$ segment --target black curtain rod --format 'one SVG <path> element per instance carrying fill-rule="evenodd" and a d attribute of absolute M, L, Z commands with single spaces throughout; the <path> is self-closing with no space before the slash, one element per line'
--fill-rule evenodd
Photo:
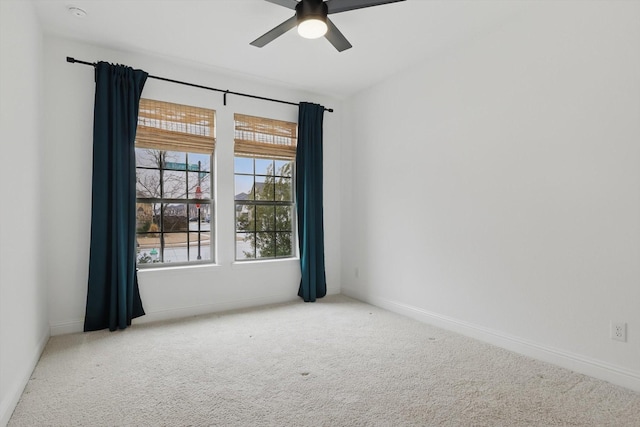
<path fill-rule="evenodd" d="M 226 107 L 226 98 L 228 94 L 236 95 L 250 98 L 279 103 L 297 106 L 300 104 L 292 102 L 269 98 L 243 93 L 228 90 L 224 90 L 177 80 L 156 76 L 149 74 L 148 78 L 189 86 L 208 90 L 220 92 L 224 94 L 223 99 L 224 104 Z M 72 57 L 67 57 L 66 60 L 70 63 L 77 63 L 94 67 L 98 64 L 75 59 Z M 334 110 L 330 108 L 324 108 L 324 111 L 330 112 L 334 112 Z"/>

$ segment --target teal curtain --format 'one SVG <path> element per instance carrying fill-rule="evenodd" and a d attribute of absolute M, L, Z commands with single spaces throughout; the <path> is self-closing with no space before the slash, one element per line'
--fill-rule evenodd
<path fill-rule="evenodd" d="M 92 198 L 90 257 L 88 286 L 84 330 L 90 331 L 108 328 L 112 331 L 125 328 L 131 324 L 132 319 L 144 315 L 136 274 L 136 241 L 135 237 L 136 209 L 136 178 L 134 145 L 140 96 L 148 73 L 128 67 L 100 62 L 95 67 L 96 88 L 94 114 Z"/>
<path fill-rule="evenodd" d="M 323 207 L 323 123 L 324 107 L 320 105 L 302 102 L 299 107 L 297 152 L 296 157 L 296 197 L 300 259 L 302 276 L 298 294 L 306 302 L 312 302 L 326 295 L 326 281 L 324 251 Z"/>

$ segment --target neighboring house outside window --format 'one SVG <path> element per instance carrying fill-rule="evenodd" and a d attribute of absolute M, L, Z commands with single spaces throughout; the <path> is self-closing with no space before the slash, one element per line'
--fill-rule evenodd
<path fill-rule="evenodd" d="M 212 182 L 213 176 L 212 170 L 215 141 L 215 111 L 207 109 L 145 99 L 141 98 L 136 139 L 136 184 L 137 206 L 136 211 L 137 263 L 140 267 L 214 262 L 214 230 Z"/>
<path fill-rule="evenodd" d="M 235 162 L 234 166 L 235 180 L 235 203 L 236 261 L 290 258 L 296 255 L 295 244 L 293 176 L 297 136 L 297 127 L 295 123 L 238 114 L 234 114 L 235 126 Z"/>

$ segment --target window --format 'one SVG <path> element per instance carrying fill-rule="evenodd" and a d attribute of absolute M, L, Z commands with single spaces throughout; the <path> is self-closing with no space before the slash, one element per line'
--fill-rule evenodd
<path fill-rule="evenodd" d="M 136 139 L 136 191 L 137 199 L 136 214 L 137 262 L 139 266 L 154 266 L 212 262 L 214 258 L 213 249 L 214 218 L 211 168 L 215 143 L 215 111 L 206 109 L 145 99 L 141 98 Z"/>
<path fill-rule="evenodd" d="M 235 207 L 236 261 L 262 259 L 287 258 L 295 255 L 293 174 L 296 148 L 296 123 L 235 114 L 235 162 L 234 166 L 235 178 Z"/>

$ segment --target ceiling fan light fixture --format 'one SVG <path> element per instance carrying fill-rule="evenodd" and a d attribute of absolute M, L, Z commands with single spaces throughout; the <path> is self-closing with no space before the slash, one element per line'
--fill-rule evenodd
<path fill-rule="evenodd" d="M 312 39 L 318 38 L 324 36 L 328 30 L 327 22 L 328 8 L 324 1 L 320 0 L 301 0 L 296 6 L 295 11 L 296 9 L 297 28 L 299 35 L 305 38 Z"/>
<path fill-rule="evenodd" d="M 326 22 L 320 19 L 315 18 L 311 18 L 303 21 L 298 24 L 297 28 L 299 35 L 305 38 L 310 39 L 315 39 L 321 37 L 325 35 L 328 29 Z"/>

